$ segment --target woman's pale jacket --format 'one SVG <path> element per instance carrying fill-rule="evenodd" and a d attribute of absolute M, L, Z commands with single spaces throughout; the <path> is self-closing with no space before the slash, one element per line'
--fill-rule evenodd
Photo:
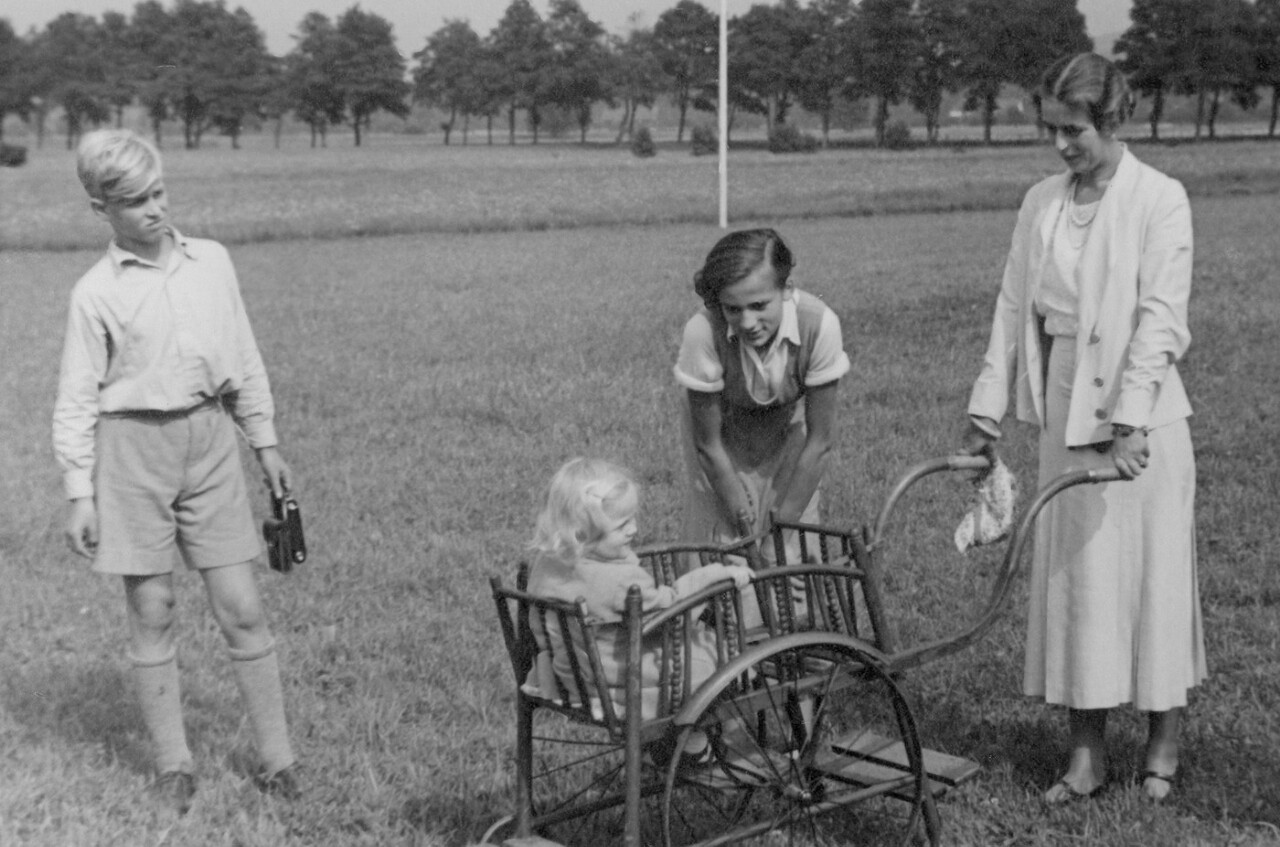
<path fill-rule="evenodd" d="M 1101 200 L 1075 273 L 1078 293 L 1077 359 L 1066 428 L 1066 446 L 1079 446 L 1111 439 L 1110 423 L 1153 428 L 1191 415 L 1191 407 L 1174 363 L 1185 353 L 1191 339 L 1186 319 L 1192 272 L 1192 223 L 1187 195 L 1179 182 L 1138 161 L 1126 148 L 1115 174 Z M 972 391 L 968 413 L 998 421 L 1004 417 L 1014 388 L 1017 419 L 1044 426 L 1044 378 L 1047 349 L 1034 302 L 1051 256 L 1050 240 L 1074 185 L 1071 172 L 1046 178 L 1028 191 L 1020 210 L 996 306 L 991 336 L 983 367 Z"/>

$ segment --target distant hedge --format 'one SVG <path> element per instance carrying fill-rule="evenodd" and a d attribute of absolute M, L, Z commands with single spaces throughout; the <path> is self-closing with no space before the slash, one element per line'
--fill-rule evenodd
<path fill-rule="evenodd" d="M 0 143 L 0 166 L 9 167 L 16 167 L 25 164 L 27 155 L 27 148 L 24 146 L 12 145 Z"/>

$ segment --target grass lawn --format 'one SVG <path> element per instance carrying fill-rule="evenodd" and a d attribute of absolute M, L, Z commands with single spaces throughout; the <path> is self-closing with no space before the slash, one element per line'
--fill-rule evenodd
<path fill-rule="evenodd" d="M 164 149 L 170 198 L 187 230 L 230 243 L 342 236 L 553 229 L 592 225 L 718 222 L 716 157 L 693 157 L 686 149 L 665 148 L 653 159 L 637 159 L 623 146 L 530 145 L 446 147 L 421 136 L 376 136 L 360 149 L 344 143 L 313 150 L 296 142 L 274 150 L 266 137 L 251 137 L 241 151 Z M 849 216 L 908 211 L 996 210 L 1014 208 L 1033 181 L 1058 169 L 1057 159 L 1042 146 L 984 148 L 942 146 L 899 152 L 841 148 L 809 155 L 776 156 L 760 149 L 735 149 L 730 156 L 730 215 L 733 220 Z M 0 249 L 99 249 L 105 240 L 74 176 L 74 155 L 53 142 L 33 151 L 26 167 L 0 170 L 0 197 L 7 199 L 0 217 Z M 1134 148 L 1148 162 L 1183 180 L 1194 197 L 1280 192 L 1280 143 L 1257 140 L 1204 144 L 1153 145 L 1135 137 Z"/>
<path fill-rule="evenodd" d="M 529 535 L 542 486 L 567 456 L 608 456 L 633 467 L 645 484 L 641 534 L 646 540 L 674 540 L 683 479 L 670 369 L 683 321 L 696 306 L 689 278 L 720 231 L 693 214 L 684 225 L 572 227 L 540 232 L 536 211 L 555 206 L 508 186 L 511 227 L 434 226 L 448 219 L 448 202 L 474 217 L 499 194 L 503 178 L 610 206 L 587 190 L 597 179 L 635 221 L 658 197 L 714 173 L 714 164 L 684 156 L 641 163 L 602 151 L 569 167 L 548 150 L 532 153 L 504 178 L 445 150 L 450 166 L 412 171 L 289 171 L 290 208 L 271 206 L 267 150 L 221 179 L 207 160 L 174 152 L 170 183 L 179 228 L 256 242 L 259 225 L 283 238 L 307 219 L 309 203 L 349 202 L 353 222 L 384 206 L 434 222 L 422 234 L 360 239 L 269 240 L 232 249 L 276 395 L 284 450 L 298 477 L 312 558 L 291 576 L 260 574 L 280 647 L 293 734 L 307 766 L 309 791 L 293 806 L 260 797 L 246 775 L 255 767 L 224 647 L 195 579 L 181 578 L 180 639 L 186 717 L 202 783 L 195 808 L 177 821 L 157 812 L 143 792 L 149 775 L 142 727 L 129 689 L 122 593 L 116 581 L 93 575 L 63 548 L 60 484 L 47 446 L 67 290 L 96 257 L 95 251 L 32 252 L 53 220 L 45 247 L 105 241 L 64 178 L 68 161 L 45 151 L 29 171 L 0 173 L 31 205 L 0 219 L 0 845 L 443 845 L 461 847 L 507 810 L 512 782 L 513 693 L 485 578 L 510 571 Z M 1199 464 L 1198 537 L 1212 679 L 1196 693 L 1188 714 L 1181 782 L 1174 802 L 1152 809 L 1132 786 L 1143 729 L 1138 715 L 1121 711 L 1113 723 L 1117 787 L 1096 802 L 1047 811 L 1037 800 L 1063 762 L 1064 716 L 1019 696 L 1023 597 L 1020 591 L 1002 624 L 974 649 L 911 674 L 905 682 L 929 746 L 980 760 L 985 771 L 941 804 L 948 845 L 1251 845 L 1280 843 L 1280 593 L 1272 553 L 1280 547 L 1276 518 L 1280 395 L 1268 389 L 1280 351 L 1279 244 L 1274 237 L 1280 194 L 1205 190 L 1192 201 L 1197 230 L 1194 344 L 1182 372 L 1197 412 L 1191 423 Z M 917 459 L 953 449 L 969 384 L 976 372 L 1013 217 L 1012 210 L 779 220 L 798 257 L 797 283 L 824 296 L 842 318 L 855 371 L 841 385 L 841 446 L 824 485 L 828 521 L 855 526 L 872 520 L 892 481 Z M 890 556 L 889 601 L 902 642 L 956 631 L 986 589 L 994 555 L 948 552 L 951 532 L 967 504 L 963 481 L 930 482 L 897 522 Z M 973 193 L 1019 191 L 1038 172 L 1053 169 L 1048 151 L 920 153 L 918 160 L 830 153 L 812 159 L 748 159 L 741 192 L 766 205 L 769 186 L 778 191 L 778 218 L 800 211 L 807 190 L 816 198 L 875 195 L 835 180 L 884 172 L 886 184 L 924 190 L 937 172 L 973 180 Z M 1196 148 L 1190 184 L 1277 171 L 1277 146 Z M 1031 433 L 1015 426 L 1004 455 L 1029 491 L 1034 475 Z M 614 212 L 567 210 L 567 221 L 585 223 Z M 44 174 L 48 202 L 40 202 L 29 175 Z M 480 182 L 476 196 L 450 194 L 467 179 Z M 230 211 L 233 193 L 247 199 L 244 214 Z M 1180 157 L 1187 148 L 1143 148 Z"/>

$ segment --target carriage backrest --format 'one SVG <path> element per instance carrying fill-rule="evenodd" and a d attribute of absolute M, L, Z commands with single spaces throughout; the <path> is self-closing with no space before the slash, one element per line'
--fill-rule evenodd
<path fill-rule="evenodd" d="M 639 687 L 618 704 L 623 684 L 612 689 L 604 672 L 597 636 L 601 625 L 590 616 L 584 605 L 527 594 L 529 567 L 523 562 L 518 570 L 515 590 L 505 587 L 497 576 L 490 580 L 505 643 L 517 684 L 524 693 L 579 719 L 619 731 L 633 695 L 639 706 Z M 647 621 L 640 613 L 639 589 L 634 589 L 620 628 L 627 661 L 637 668 L 642 661 L 656 666 L 657 681 L 648 680 L 646 718 L 673 715 L 702 681 L 694 678 L 693 651 L 706 649 L 695 644 L 695 638 L 712 640 L 718 665 L 726 663 L 743 650 L 741 599 L 737 591 L 721 590 L 694 608 L 649 615 Z M 695 566 L 725 559 L 726 550 L 741 553 L 737 546 L 727 548 L 704 545 L 669 545 L 640 551 L 641 561 L 659 584 L 671 585 L 691 562 Z"/>
<path fill-rule="evenodd" d="M 893 639 L 884 613 L 878 567 L 867 549 L 863 533 L 814 524 L 778 520 L 775 515 L 771 522 L 771 529 L 761 543 L 770 556 L 766 557 L 779 568 L 786 568 L 787 579 L 780 572 L 763 579 L 758 577 L 754 585 L 768 638 L 792 632 L 816 630 L 847 634 L 867 640 L 881 650 L 891 650 Z"/>
<path fill-rule="evenodd" d="M 490 580 L 506 647 L 511 661 L 516 684 L 526 695 L 536 698 L 584 722 L 602 725 L 617 731 L 620 723 L 608 693 L 595 644 L 595 626 L 582 602 L 568 602 L 530 595 L 527 591 L 529 565 L 522 562 L 517 570 L 516 589 L 505 588 L 498 576 Z M 554 669 L 556 664 L 569 669 L 569 673 L 557 674 Z"/>

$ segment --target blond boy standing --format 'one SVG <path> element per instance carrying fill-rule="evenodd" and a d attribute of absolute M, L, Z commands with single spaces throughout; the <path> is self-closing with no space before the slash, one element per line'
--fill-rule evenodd
<path fill-rule="evenodd" d="M 93 560 L 93 571 L 123 576 L 130 631 L 129 653 L 145 724 L 155 747 L 158 795 L 181 814 L 187 812 L 195 792 L 194 764 L 182 720 L 174 627 L 174 554 L 202 577 L 214 616 L 223 633 L 263 767 L 256 781 L 262 790 L 292 799 L 298 795 L 297 769 L 288 736 L 275 645 L 265 617 L 252 565 L 261 547 L 238 454 L 237 426 L 253 449 L 269 486 L 278 495 L 290 487 L 290 470 L 278 451 L 271 391 L 226 249 L 212 241 L 185 237 L 170 225 L 160 159 L 154 147 L 131 131 L 104 130 L 87 133 L 78 148 L 77 169 L 93 210 L 115 233 L 104 257 L 79 280 L 72 291 L 53 425 L 53 440 L 70 506 L 65 533 L 72 550 Z"/>

